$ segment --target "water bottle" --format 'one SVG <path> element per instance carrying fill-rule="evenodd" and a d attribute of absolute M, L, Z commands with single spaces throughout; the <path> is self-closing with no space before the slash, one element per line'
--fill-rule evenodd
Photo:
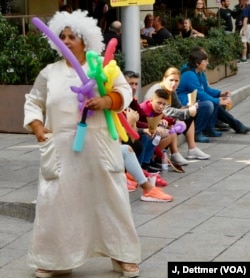
<path fill-rule="evenodd" d="M 162 160 L 162 170 L 167 171 L 168 171 L 168 166 L 167 151 L 165 150 L 163 151 Z"/>
<path fill-rule="evenodd" d="M 160 142 L 161 138 L 161 136 L 157 134 L 156 134 L 153 139 L 152 142 L 152 143 L 154 146 L 158 146 Z"/>

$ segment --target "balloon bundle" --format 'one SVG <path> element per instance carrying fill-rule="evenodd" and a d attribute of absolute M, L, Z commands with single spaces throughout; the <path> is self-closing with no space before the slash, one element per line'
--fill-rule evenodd
<path fill-rule="evenodd" d="M 73 150 L 77 152 L 82 151 L 87 126 L 86 121 L 87 113 L 90 117 L 92 111 L 84 108 L 85 100 L 95 96 L 94 89 L 95 83 L 97 85 L 100 96 L 104 96 L 106 93 L 111 91 L 115 79 L 120 73 L 120 69 L 113 60 L 117 42 L 116 38 L 111 40 L 108 45 L 105 52 L 104 59 L 95 52 L 90 50 L 86 54 L 86 58 L 90 69 L 88 73 L 89 79 L 85 74 L 80 64 L 74 55 L 60 39 L 57 35 L 52 32 L 38 17 L 34 17 L 31 22 L 46 35 L 61 51 L 64 57 L 69 61 L 76 71 L 82 83 L 81 87 L 71 86 L 72 91 L 77 94 L 79 105 L 79 110 L 83 112 L 83 116 L 80 122 L 78 123 L 76 133 L 75 140 L 73 144 Z M 115 141 L 118 137 L 117 131 L 123 141 L 128 141 L 127 133 L 135 139 L 139 138 L 138 133 L 131 127 L 122 113 L 118 113 L 108 110 L 104 110 L 105 117 L 110 135 Z"/>

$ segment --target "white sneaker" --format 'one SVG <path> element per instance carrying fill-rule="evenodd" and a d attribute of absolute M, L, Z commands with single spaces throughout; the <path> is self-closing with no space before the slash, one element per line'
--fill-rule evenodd
<path fill-rule="evenodd" d="M 205 153 L 202 151 L 197 147 L 196 148 L 190 149 L 188 150 L 187 157 L 185 158 L 189 159 L 193 159 L 206 160 L 210 158 L 210 155 Z"/>
<path fill-rule="evenodd" d="M 176 164 L 180 165 L 182 166 L 187 165 L 190 163 L 184 158 L 183 157 L 179 152 L 177 153 L 175 153 L 171 155 L 171 161 Z"/>

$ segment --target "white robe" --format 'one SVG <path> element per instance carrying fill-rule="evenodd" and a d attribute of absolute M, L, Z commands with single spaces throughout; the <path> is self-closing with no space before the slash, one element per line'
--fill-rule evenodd
<path fill-rule="evenodd" d="M 118 140 L 113 140 L 109 135 L 103 111 L 95 111 L 93 116 L 87 118 L 87 133 L 82 153 L 73 152 L 72 147 L 79 115 L 77 95 L 71 91 L 70 86 L 79 86 L 81 82 L 75 71 L 67 66 L 65 60 L 46 66 L 39 75 L 30 93 L 26 95 L 24 126 L 30 131 L 29 124 L 36 119 L 41 120 L 53 134 L 55 160 L 53 164 L 59 177 L 45 179 L 40 170 L 39 185 L 33 234 L 31 247 L 28 256 L 28 262 L 31 267 L 53 270 L 71 269 L 80 266 L 89 258 L 95 256 L 107 256 L 125 262 L 139 263 L 141 254 L 139 240 L 134 226 L 124 172 L 124 164 L 120 149 L 120 144 Z M 123 108 L 128 106 L 132 98 L 131 90 L 122 74 L 115 80 L 113 91 L 119 92 L 123 99 Z M 86 63 L 82 68 L 86 72 L 88 68 Z M 100 95 L 96 90 L 96 95 Z"/>

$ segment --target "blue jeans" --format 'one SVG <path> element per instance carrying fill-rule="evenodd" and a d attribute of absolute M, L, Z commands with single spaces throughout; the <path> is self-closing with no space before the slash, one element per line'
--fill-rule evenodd
<path fill-rule="evenodd" d="M 219 105 L 217 105 L 210 101 L 198 101 L 198 108 L 197 113 L 195 117 L 195 134 L 196 136 L 202 133 L 203 130 L 209 130 L 214 129 L 217 118 L 218 109 Z"/>
<path fill-rule="evenodd" d="M 148 135 L 144 134 L 140 136 L 140 139 L 142 143 L 142 150 L 138 158 L 140 164 L 145 163 L 150 163 L 150 161 L 154 153 L 155 147 L 152 143 L 152 138 Z"/>
<path fill-rule="evenodd" d="M 227 111 L 226 111 L 224 107 L 220 106 L 219 105 L 218 112 L 218 120 L 219 120 L 225 123 L 229 124 L 229 126 L 237 132 L 240 132 L 241 129 L 245 127 L 243 123 L 242 123 L 238 120 L 232 115 Z"/>

